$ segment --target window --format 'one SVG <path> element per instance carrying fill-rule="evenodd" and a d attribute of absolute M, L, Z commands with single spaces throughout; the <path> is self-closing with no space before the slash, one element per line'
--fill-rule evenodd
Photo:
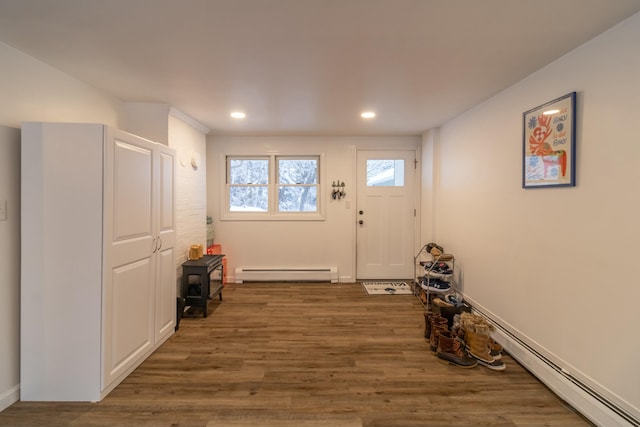
<path fill-rule="evenodd" d="M 317 198 L 318 190 L 318 159 L 298 158 L 287 158 L 277 157 L 278 185 L 278 212 L 318 212 Z"/>
<path fill-rule="evenodd" d="M 306 217 L 310 219 L 318 219 L 320 208 L 318 197 L 320 193 L 320 181 L 319 176 L 320 156 L 259 156 L 251 157 L 229 156 L 226 162 L 226 170 L 227 203 L 225 217 L 233 219 L 284 219 L 289 218 L 302 219 Z"/>
<path fill-rule="evenodd" d="M 367 187 L 387 186 L 404 187 L 404 160 L 400 159 L 394 160 L 390 159 L 386 160 L 380 159 L 367 160 Z"/>
<path fill-rule="evenodd" d="M 238 159 L 230 158 L 228 161 L 228 177 L 227 181 L 229 185 L 229 211 L 234 212 L 268 212 L 268 206 L 269 163 L 269 159 Z"/>

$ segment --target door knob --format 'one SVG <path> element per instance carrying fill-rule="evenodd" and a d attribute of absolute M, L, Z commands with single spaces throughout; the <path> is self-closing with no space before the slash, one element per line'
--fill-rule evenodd
<path fill-rule="evenodd" d="M 361 225 L 363 225 L 363 220 L 360 220 L 359 223 Z"/>

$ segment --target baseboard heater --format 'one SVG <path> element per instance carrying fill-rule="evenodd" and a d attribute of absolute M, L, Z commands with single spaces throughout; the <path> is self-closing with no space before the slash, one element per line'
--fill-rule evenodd
<path fill-rule="evenodd" d="M 623 407 L 604 395 L 581 379 L 555 363 L 520 337 L 504 326 L 484 309 L 472 300 L 468 300 L 471 304 L 474 312 L 482 316 L 495 326 L 497 334 L 506 351 L 558 395 L 569 403 L 590 420 L 601 426 L 629 426 L 640 427 L 640 419 L 629 410 Z"/>
<path fill-rule="evenodd" d="M 246 281 L 251 282 L 255 281 L 266 282 L 290 281 L 313 282 L 325 282 L 338 283 L 338 274 L 337 267 L 303 268 L 261 268 L 239 267 L 235 269 L 235 283 L 242 283 Z"/>

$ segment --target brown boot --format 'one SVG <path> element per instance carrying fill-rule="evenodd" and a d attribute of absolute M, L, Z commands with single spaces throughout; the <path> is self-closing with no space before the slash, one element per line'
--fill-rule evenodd
<path fill-rule="evenodd" d="M 438 335 L 442 332 L 448 332 L 448 323 L 446 318 L 444 318 L 438 314 L 433 314 L 431 317 L 430 343 L 430 348 L 432 352 L 436 352 L 438 345 Z"/>
<path fill-rule="evenodd" d="M 451 332 L 444 331 L 439 334 L 438 339 L 437 356 L 441 361 L 463 368 L 474 368 L 477 364 L 476 360 L 469 355 L 463 348 L 461 342 L 453 336 Z"/>
<path fill-rule="evenodd" d="M 425 311 L 424 314 L 425 323 L 424 336 L 425 339 L 430 340 L 431 330 L 431 320 L 432 314 Z"/>
<path fill-rule="evenodd" d="M 489 341 L 490 355 L 496 360 L 500 360 L 502 357 L 503 346 L 498 343 L 492 338 L 490 338 Z"/>

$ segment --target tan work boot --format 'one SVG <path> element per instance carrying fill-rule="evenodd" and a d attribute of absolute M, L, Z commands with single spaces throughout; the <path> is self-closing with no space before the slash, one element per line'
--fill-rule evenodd
<path fill-rule="evenodd" d="M 489 334 L 489 328 L 484 325 L 476 324 L 474 328 L 469 328 L 465 329 L 465 342 L 470 355 L 474 357 L 479 363 L 493 370 L 504 370 L 506 367 L 504 363 L 500 360 L 496 360 L 491 354 L 489 343 L 490 339 Z"/>

